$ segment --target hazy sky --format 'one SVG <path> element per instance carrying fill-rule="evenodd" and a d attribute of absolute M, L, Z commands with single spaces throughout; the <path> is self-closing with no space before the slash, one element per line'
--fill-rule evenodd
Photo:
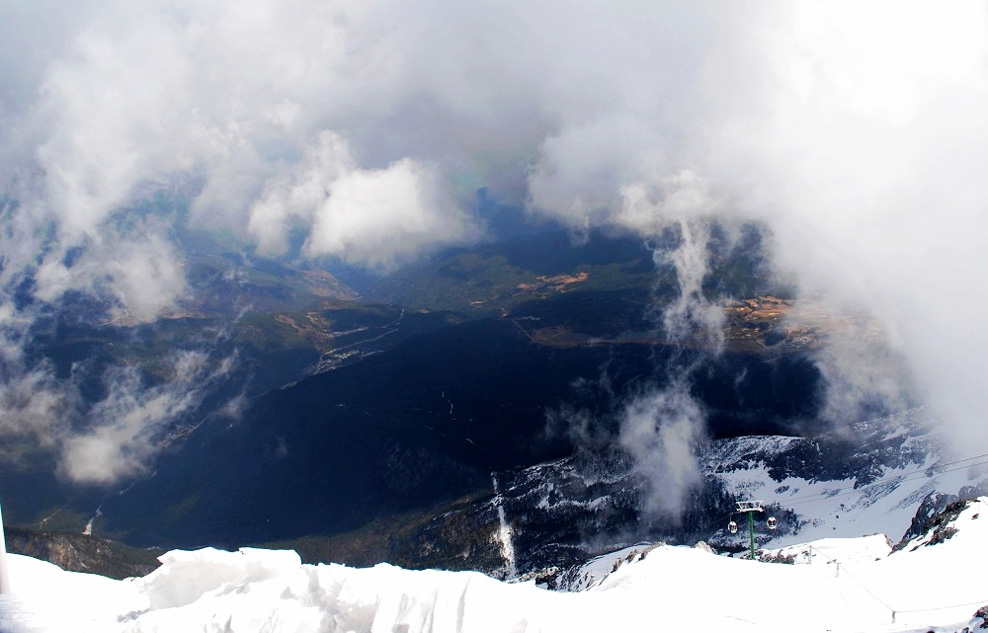
<path fill-rule="evenodd" d="M 988 145 L 988 15 L 984 2 L 584 2 L 269 0 L 69 2 L 0 2 L 0 183 L 8 201 L 0 216 L 0 314 L 4 337 L 4 407 L 14 407 L 13 388 L 31 376 L 43 382 L 45 368 L 23 364 L 18 337 L 32 316 L 12 303 L 14 287 L 33 277 L 36 297 L 53 303 L 70 288 L 112 297 L 119 309 L 147 320 L 182 296 L 186 284 L 166 219 L 134 215 L 132 207 L 162 187 L 192 197 L 191 225 L 233 231 L 267 254 L 284 253 L 289 229 L 304 233 L 303 257 L 329 255 L 383 272 L 439 246 L 482 239 L 485 220 L 467 211 L 475 189 L 486 186 L 499 199 L 579 228 L 614 223 L 649 234 L 670 223 L 714 217 L 763 220 L 775 234 L 775 265 L 809 296 L 826 298 L 838 309 L 865 310 L 885 326 L 892 352 L 879 358 L 835 350 L 832 365 L 849 385 L 880 386 L 888 358 L 902 359 L 917 379 L 920 399 L 931 402 L 958 436 L 981 432 L 988 404 L 985 263 Z"/>

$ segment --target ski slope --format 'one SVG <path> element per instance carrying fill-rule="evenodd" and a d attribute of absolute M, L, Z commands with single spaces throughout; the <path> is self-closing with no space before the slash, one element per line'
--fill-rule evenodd
<path fill-rule="evenodd" d="M 956 631 L 982 623 L 972 615 L 988 601 L 984 569 L 988 568 L 988 497 L 972 501 L 950 523 L 951 538 L 928 546 L 934 535 L 924 534 L 893 554 L 884 536 L 824 540 L 786 548 L 797 564 L 772 564 L 719 556 L 703 548 L 661 545 L 642 549 L 582 592 L 551 592 L 530 583 L 504 583 L 474 572 L 410 571 L 384 564 L 361 570 L 338 565 L 302 565 L 295 552 L 246 549 L 231 553 L 207 548 L 196 552 L 174 551 L 162 556 L 163 566 L 145 578 L 118 581 L 65 571 L 24 556 L 10 556 L 11 593 L 0 597 L 0 630 L 9 633 L 52 631 L 154 633 L 200 631 L 289 633 L 346 631 L 384 633 L 635 631 Z"/>

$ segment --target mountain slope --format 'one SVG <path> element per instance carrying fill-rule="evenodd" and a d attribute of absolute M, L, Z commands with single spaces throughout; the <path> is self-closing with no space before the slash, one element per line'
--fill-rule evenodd
<path fill-rule="evenodd" d="M 92 573 L 119 579 L 146 575 L 161 565 L 156 558 L 163 553 L 159 550 L 137 549 L 120 543 L 83 534 L 57 533 L 42 532 L 17 528 L 5 528 L 4 535 L 8 552 L 32 557 L 47 561 L 67 571 Z"/>
<path fill-rule="evenodd" d="M 886 533 L 895 539 L 925 530 L 923 518 L 939 513 L 951 500 L 988 493 L 988 478 L 983 469 L 987 459 L 958 461 L 944 453 L 925 408 L 806 437 L 762 435 L 715 439 L 698 447 L 697 459 L 704 483 L 687 498 L 684 513 L 678 517 L 646 516 L 641 510 L 647 484 L 627 457 L 614 451 L 581 452 L 576 455 L 499 475 L 502 485 L 499 503 L 512 527 L 516 563 L 523 573 L 555 566 L 556 573 L 541 572 L 550 584 L 558 584 L 556 577 L 588 557 L 631 546 L 640 541 L 661 539 L 688 544 L 702 539 L 721 550 L 745 552 L 749 544 L 745 517 L 734 513 L 737 500 L 760 500 L 767 510 L 755 516 L 755 537 L 759 547 L 776 548 L 813 539 Z M 732 516 L 743 528 L 733 536 L 727 529 Z M 778 519 L 778 530 L 769 530 L 765 521 L 770 514 Z M 919 506 L 920 518 L 913 518 Z"/>
<path fill-rule="evenodd" d="M 615 393 L 603 396 L 620 402 L 635 385 L 636 377 L 649 376 L 669 348 L 635 345 L 555 347 L 536 344 L 508 318 L 469 322 L 418 336 L 360 362 L 321 374 L 256 399 L 239 424 L 220 421 L 200 427 L 181 452 L 161 459 L 155 477 L 138 483 L 125 494 L 106 500 L 97 530 L 141 544 L 187 546 L 201 543 L 252 544 L 310 536 L 329 536 L 358 529 L 373 520 L 410 512 L 445 513 L 444 505 L 469 495 L 491 498 L 491 472 L 504 472 L 507 486 L 514 470 L 572 454 L 576 439 L 565 430 L 547 424 L 547 412 L 567 406 L 600 406 L 601 393 L 585 387 L 606 368 Z M 697 392 L 710 406 L 713 433 L 782 430 L 784 421 L 810 399 L 817 377 L 808 361 L 797 357 L 767 363 L 759 355 L 728 355 L 697 382 Z M 612 417 L 600 416 L 600 434 L 614 433 Z M 490 523 L 490 510 L 477 505 L 477 522 Z M 745 371 L 750 378 L 740 390 L 730 378 Z M 752 430 L 751 420 L 762 421 Z"/>

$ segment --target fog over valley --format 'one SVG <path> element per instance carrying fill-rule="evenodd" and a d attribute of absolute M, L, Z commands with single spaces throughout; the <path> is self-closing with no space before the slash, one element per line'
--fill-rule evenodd
<path fill-rule="evenodd" d="M 139 548 L 271 546 L 296 549 L 302 561 L 463 569 L 554 584 L 595 555 L 648 540 L 743 549 L 725 530 L 737 502 L 757 491 L 781 525 L 760 542 L 786 548 L 805 536 L 862 536 L 861 529 L 902 531 L 920 507 L 931 517 L 959 498 L 986 495 L 988 297 L 979 284 L 988 277 L 988 6 L 983 2 L 637 2 L 379 0 L 0 2 L 0 498 L 9 526 L 114 539 Z"/>

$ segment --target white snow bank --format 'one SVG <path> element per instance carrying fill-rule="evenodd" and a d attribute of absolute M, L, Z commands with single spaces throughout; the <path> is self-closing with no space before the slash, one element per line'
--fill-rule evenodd
<path fill-rule="evenodd" d="M 0 596 L 0 631 L 14 633 L 45 631 L 156 633 L 194 631 L 236 633 L 366 632 L 371 633 L 443 633 L 697 630 L 712 631 L 870 631 L 961 630 L 979 605 L 988 604 L 988 588 L 981 571 L 988 567 L 988 503 L 983 499 L 972 503 L 954 522 L 959 531 L 942 543 L 887 555 L 888 545 L 882 535 L 857 539 L 828 539 L 807 544 L 830 562 L 795 565 L 768 564 L 717 556 L 696 548 L 660 546 L 634 557 L 581 593 L 547 592 L 530 583 L 508 584 L 471 572 L 410 571 L 383 564 L 366 570 L 337 565 L 302 565 L 295 553 L 247 549 L 232 553 L 211 549 L 165 554 L 162 567 L 145 578 L 118 582 L 84 574 L 72 574 L 23 556 L 10 556 L 12 595 Z"/>
<path fill-rule="evenodd" d="M 198 600 L 205 594 L 228 585 L 241 586 L 278 577 L 301 567 L 301 560 L 298 554 L 290 550 L 267 550 L 244 548 L 235 553 L 208 548 L 195 551 L 171 551 L 158 558 L 164 565 L 138 582 L 138 586 L 147 595 L 151 610 L 185 606 Z"/>
<path fill-rule="evenodd" d="M 832 564 L 838 560 L 845 563 L 869 562 L 884 559 L 892 552 L 892 544 L 884 534 L 851 538 L 830 538 L 769 550 L 759 550 L 765 554 L 771 556 L 792 557 L 793 564 Z"/>
<path fill-rule="evenodd" d="M 123 614 L 146 609 L 148 605 L 147 598 L 139 592 L 133 582 L 112 580 L 101 576 L 64 571 L 52 564 L 24 556 L 8 554 L 11 594 L 0 595 L 0 630 L 4 633 L 67 632 L 99 632 L 120 630 L 118 617 Z"/>
<path fill-rule="evenodd" d="M 646 556 L 648 552 L 657 545 L 646 543 L 641 543 L 636 545 L 623 548 L 592 558 L 580 567 L 562 589 L 566 591 L 584 591 L 597 585 L 622 565 L 634 562 Z"/>

